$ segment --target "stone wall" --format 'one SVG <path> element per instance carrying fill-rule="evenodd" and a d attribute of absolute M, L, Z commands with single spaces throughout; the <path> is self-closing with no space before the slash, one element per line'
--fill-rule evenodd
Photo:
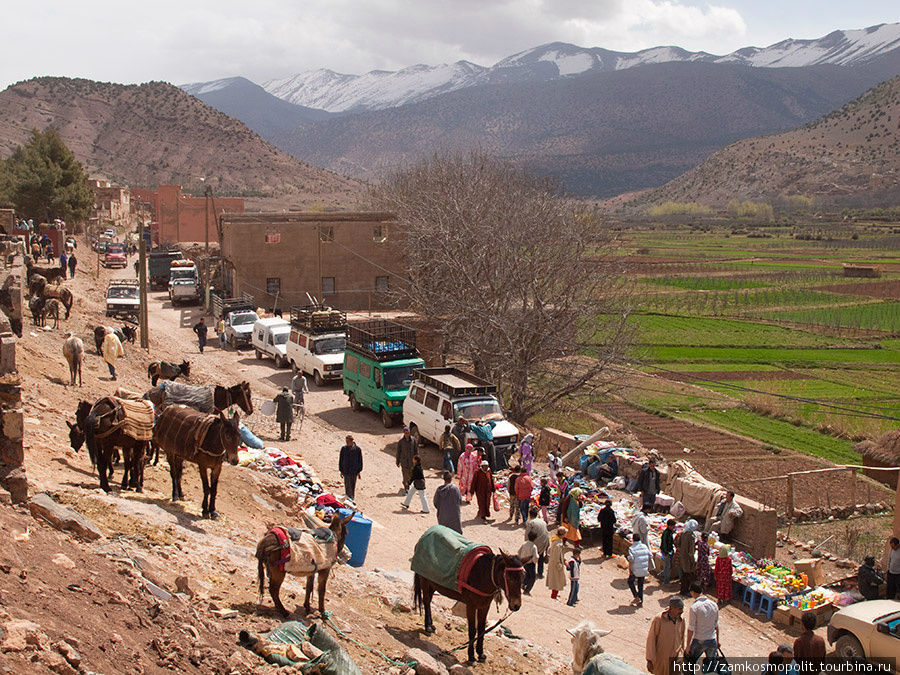
<path fill-rule="evenodd" d="M 23 431 L 24 417 L 21 400 L 21 383 L 17 372 L 15 355 L 16 345 L 16 338 L 11 329 L 11 321 L 6 315 L 8 307 L 3 307 L 3 313 L 0 313 L 0 484 L 9 494 L 13 502 L 21 503 L 27 501 L 27 483 L 24 466 Z M 23 268 L 19 264 L 9 268 L 0 273 L 0 287 L 18 303 L 19 318 L 21 318 Z"/>

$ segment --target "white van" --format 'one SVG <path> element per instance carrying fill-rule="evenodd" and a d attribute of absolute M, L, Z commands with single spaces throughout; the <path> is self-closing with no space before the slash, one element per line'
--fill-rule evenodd
<path fill-rule="evenodd" d="M 446 425 L 452 425 L 461 416 L 471 423 L 492 424 L 493 441 L 495 448 L 506 451 L 518 441 L 519 430 L 515 425 L 506 420 L 500 403 L 496 396 L 497 386 L 482 379 L 454 368 L 424 368 L 413 371 L 414 378 L 408 395 L 403 404 L 403 422 L 421 442 L 426 440 L 436 444 L 443 432 Z M 473 440 L 477 437 L 471 431 L 468 437 Z"/>
<path fill-rule="evenodd" d="M 276 366 L 281 369 L 287 366 L 286 347 L 290 331 L 290 323 L 279 317 L 258 319 L 253 326 L 251 338 L 251 344 L 255 351 L 257 359 L 261 359 L 268 355 L 274 358 Z"/>
<path fill-rule="evenodd" d="M 290 334 L 286 347 L 286 358 L 294 372 L 302 372 L 311 376 L 319 387 L 327 382 L 341 379 L 343 372 L 344 353 L 346 342 L 346 313 L 336 310 L 311 306 L 309 307 L 292 307 L 291 312 Z"/>

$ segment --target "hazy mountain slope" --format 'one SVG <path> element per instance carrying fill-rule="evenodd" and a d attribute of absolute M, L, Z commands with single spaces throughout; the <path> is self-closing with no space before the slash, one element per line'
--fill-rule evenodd
<path fill-rule="evenodd" d="M 397 71 L 372 71 L 362 75 L 341 74 L 325 69 L 302 72 L 292 76 L 266 81 L 262 86 L 275 96 L 299 105 L 336 112 L 383 109 L 422 101 L 449 92 L 481 85 L 508 82 L 532 82 L 591 73 L 607 72 L 651 64 L 679 62 L 729 63 L 754 67 L 798 67 L 827 64 L 848 66 L 861 64 L 900 49 L 900 23 L 873 26 L 858 30 L 839 30 L 814 40 L 785 40 L 764 48 L 746 47 L 724 56 L 689 51 L 673 46 L 659 46 L 633 53 L 619 52 L 598 48 L 586 48 L 559 42 L 542 45 L 505 58 L 489 68 L 465 61 L 434 66 L 420 64 Z"/>
<path fill-rule="evenodd" d="M 180 88 L 210 106 L 244 123 L 252 130 L 266 139 L 270 134 L 294 128 L 303 122 L 327 119 L 330 115 L 327 111 L 300 106 L 281 99 L 271 94 L 258 85 L 242 77 L 234 77 L 210 82 L 181 85 Z"/>
<path fill-rule="evenodd" d="M 698 63 L 670 63 L 540 82 L 488 85 L 445 94 L 421 103 L 379 111 L 359 113 L 302 125 L 296 132 L 272 137 L 277 146 L 319 165 L 359 177 L 376 178 L 383 170 L 439 150 L 476 147 L 512 158 L 530 168 L 562 178 L 569 189 L 577 194 L 607 196 L 645 187 L 655 187 L 693 167 L 718 148 L 741 138 L 789 129 L 838 108 L 884 78 L 883 72 L 900 73 L 899 52 L 868 65 L 848 68 L 829 65 L 778 69 Z"/>
<path fill-rule="evenodd" d="M 324 202 L 333 203 L 352 198 L 359 189 L 358 184 L 299 161 L 270 145 L 242 124 L 171 85 L 157 82 L 129 86 L 76 79 L 46 77 L 18 83 L 0 92 L 0 154 L 7 157 L 14 147 L 27 139 L 32 128 L 55 127 L 80 161 L 92 171 L 134 187 L 173 183 L 197 190 L 203 177 L 219 194 L 289 194 L 320 195 Z"/>
<path fill-rule="evenodd" d="M 815 122 L 784 133 L 743 140 L 718 151 L 699 166 L 640 199 L 630 206 L 668 201 L 695 201 L 714 206 L 723 206 L 733 198 L 770 200 L 789 195 L 813 196 L 820 203 L 850 206 L 897 206 L 900 202 L 900 76 L 874 87 L 856 100 Z"/>

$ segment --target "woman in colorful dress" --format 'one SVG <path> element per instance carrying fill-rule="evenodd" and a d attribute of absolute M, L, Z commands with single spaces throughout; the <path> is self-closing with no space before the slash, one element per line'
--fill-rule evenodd
<path fill-rule="evenodd" d="M 579 544 L 582 538 L 580 532 L 580 520 L 581 500 L 582 490 L 579 488 L 574 488 L 569 491 L 569 501 L 568 506 L 564 515 L 564 525 L 566 529 L 565 539 L 575 544 Z"/>
<path fill-rule="evenodd" d="M 529 433 L 524 437 L 519 449 L 521 456 L 521 464 L 523 469 L 527 475 L 531 475 L 533 460 L 534 460 L 533 449 L 533 434 Z"/>
<path fill-rule="evenodd" d="M 729 554 L 730 552 L 728 545 L 723 545 L 719 550 L 718 556 L 716 560 L 714 574 L 716 582 L 716 593 L 719 605 L 724 605 L 729 603 L 733 596 L 733 586 L 732 582 L 733 568 L 732 561 Z"/>
<path fill-rule="evenodd" d="M 699 532 L 697 538 L 697 562 L 696 566 L 697 582 L 705 589 L 709 587 L 713 582 L 714 578 L 711 567 L 709 563 L 709 557 L 710 551 L 706 534 Z"/>
<path fill-rule="evenodd" d="M 475 474 L 478 469 L 478 457 L 472 444 L 466 444 L 464 453 L 460 456 L 457 469 L 458 473 L 460 491 L 470 502 L 472 491 L 472 484 Z"/>

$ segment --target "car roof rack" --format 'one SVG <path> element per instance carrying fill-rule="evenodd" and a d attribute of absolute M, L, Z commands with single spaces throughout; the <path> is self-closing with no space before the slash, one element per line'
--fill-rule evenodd
<path fill-rule="evenodd" d="M 347 344 L 349 348 L 377 361 L 394 360 L 404 358 L 419 358 L 420 354 L 416 346 L 416 333 L 414 329 L 388 320 L 371 320 L 352 323 L 347 326 Z"/>
<path fill-rule="evenodd" d="M 496 394 L 498 390 L 497 385 L 493 384 L 474 375 L 455 368 L 425 368 L 414 371 L 413 376 L 425 384 L 453 397 Z"/>

